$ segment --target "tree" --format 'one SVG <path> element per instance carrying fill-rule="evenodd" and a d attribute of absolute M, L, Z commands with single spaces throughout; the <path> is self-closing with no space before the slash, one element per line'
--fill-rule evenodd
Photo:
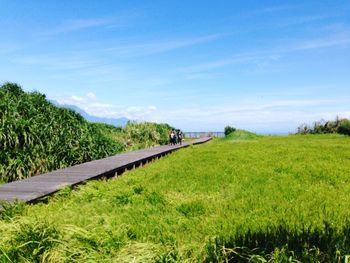
<path fill-rule="evenodd" d="M 337 130 L 338 133 L 346 135 L 350 135 L 350 120 L 346 119 L 343 119 L 339 121 L 339 124 Z"/>
<path fill-rule="evenodd" d="M 227 136 L 231 133 L 235 132 L 236 128 L 232 127 L 228 125 L 229 126 L 226 126 L 224 130 L 225 136 Z"/>

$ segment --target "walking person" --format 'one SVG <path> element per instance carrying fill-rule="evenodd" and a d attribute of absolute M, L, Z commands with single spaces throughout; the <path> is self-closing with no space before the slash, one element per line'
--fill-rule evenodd
<path fill-rule="evenodd" d="M 177 143 L 177 135 L 176 130 L 171 131 L 173 132 L 173 145 L 176 145 Z"/>
<path fill-rule="evenodd" d="M 169 135 L 169 139 L 170 145 L 173 145 L 174 141 L 174 137 L 175 135 L 173 131 L 172 129 Z"/>
<path fill-rule="evenodd" d="M 178 144 L 182 145 L 183 134 L 181 130 L 178 130 L 177 135 L 177 140 Z"/>

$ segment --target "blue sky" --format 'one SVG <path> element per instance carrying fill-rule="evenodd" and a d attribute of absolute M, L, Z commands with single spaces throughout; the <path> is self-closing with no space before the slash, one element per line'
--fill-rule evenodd
<path fill-rule="evenodd" d="M 212 130 L 219 131 L 228 125 L 263 133 L 284 133 L 293 132 L 299 124 L 340 117 L 350 117 L 350 1 L 344 1 L 164 1 L 28 1 L 0 0 L 0 81 L 18 82 L 26 91 L 36 90 L 46 94 L 48 98 L 64 103 L 73 104 L 96 116 L 113 117 L 127 117 L 132 119 L 165 122 L 188 131 Z"/>

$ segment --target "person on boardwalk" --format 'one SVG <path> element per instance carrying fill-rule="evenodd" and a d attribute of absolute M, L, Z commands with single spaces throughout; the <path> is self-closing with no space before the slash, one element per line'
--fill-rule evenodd
<path fill-rule="evenodd" d="M 176 145 L 177 143 L 177 134 L 175 128 L 173 131 L 174 136 L 173 139 L 173 145 Z"/>
<path fill-rule="evenodd" d="M 171 130 L 170 135 L 169 133 L 169 137 L 170 145 L 175 145 L 175 139 L 176 141 L 175 137 L 175 133 L 174 130 Z"/>
<path fill-rule="evenodd" d="M 183 134 L 181 130 L 177 130 L 177 143 L 181 145 L 182 145 Z"/>

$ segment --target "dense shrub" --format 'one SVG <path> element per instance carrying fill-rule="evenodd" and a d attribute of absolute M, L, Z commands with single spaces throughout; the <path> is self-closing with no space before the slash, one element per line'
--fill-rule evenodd
<path fill-rule="evenodd" d="M 297 129 L 297 134 L 320 134 L 337 133 L 346 135 L 350 135 L 350 120 L 346 119 L 342 119 L 336 118 L 336 120 L 332 121 L 326 121 L 322 120 L 314 123 L 313 126 L 309 126 L 305 124 L 300 125 Z"/>
<path fill-rule="evenodd" d="M 224 130 L 225 136 L 229 135 L 229 134 L 234 132 L 236 129 L 235 128 L 230 126 L 226 126 Z"/>
<path fill-rule="evenodd" d="M 342 119 L 339 124 L 338 129 L 337 128 L 338 133 L 348 135 L 350 135 L 350 120 L 346 119 Z"/>
<path fill-rule="evenodd" d="M 304 124 L 300 125 L 297 129 L 297 134 L 309 134 L 311 133 L 311 129 L 307 124 Z"/>
<path fill-rule="evenodd" d="M 98 123 L 93 123 L 92 125 L 103 131 L 101 132 L 111 139 L 122 143 L 126 151 L 127 150 L 133 150 L 145 148 L 150 147 L 157 145 L 163 145 L 168 143 L 168 137 L 169 131 L 174 128 L 166 124 L 162 124 L 147 122 L 137 122 L 129 121 L 124 128 L 119 127 L 115 127 L 110 125 Z"/>
<path fill-rule="evenodd" d="M 170 130 L 174 128 L 166 124 L 162 124 L 145 122 L 141 123 L 133 122 L 128 122 L 126 126 L 124 127 L 123 131 L 123 135 L 126 140 L 127 146 L 131 146 L 133 148 L 143 148 L 153 146 L 155 141 L 158 144 L 167 144 L 169 139 L 168 135 Z"/>

